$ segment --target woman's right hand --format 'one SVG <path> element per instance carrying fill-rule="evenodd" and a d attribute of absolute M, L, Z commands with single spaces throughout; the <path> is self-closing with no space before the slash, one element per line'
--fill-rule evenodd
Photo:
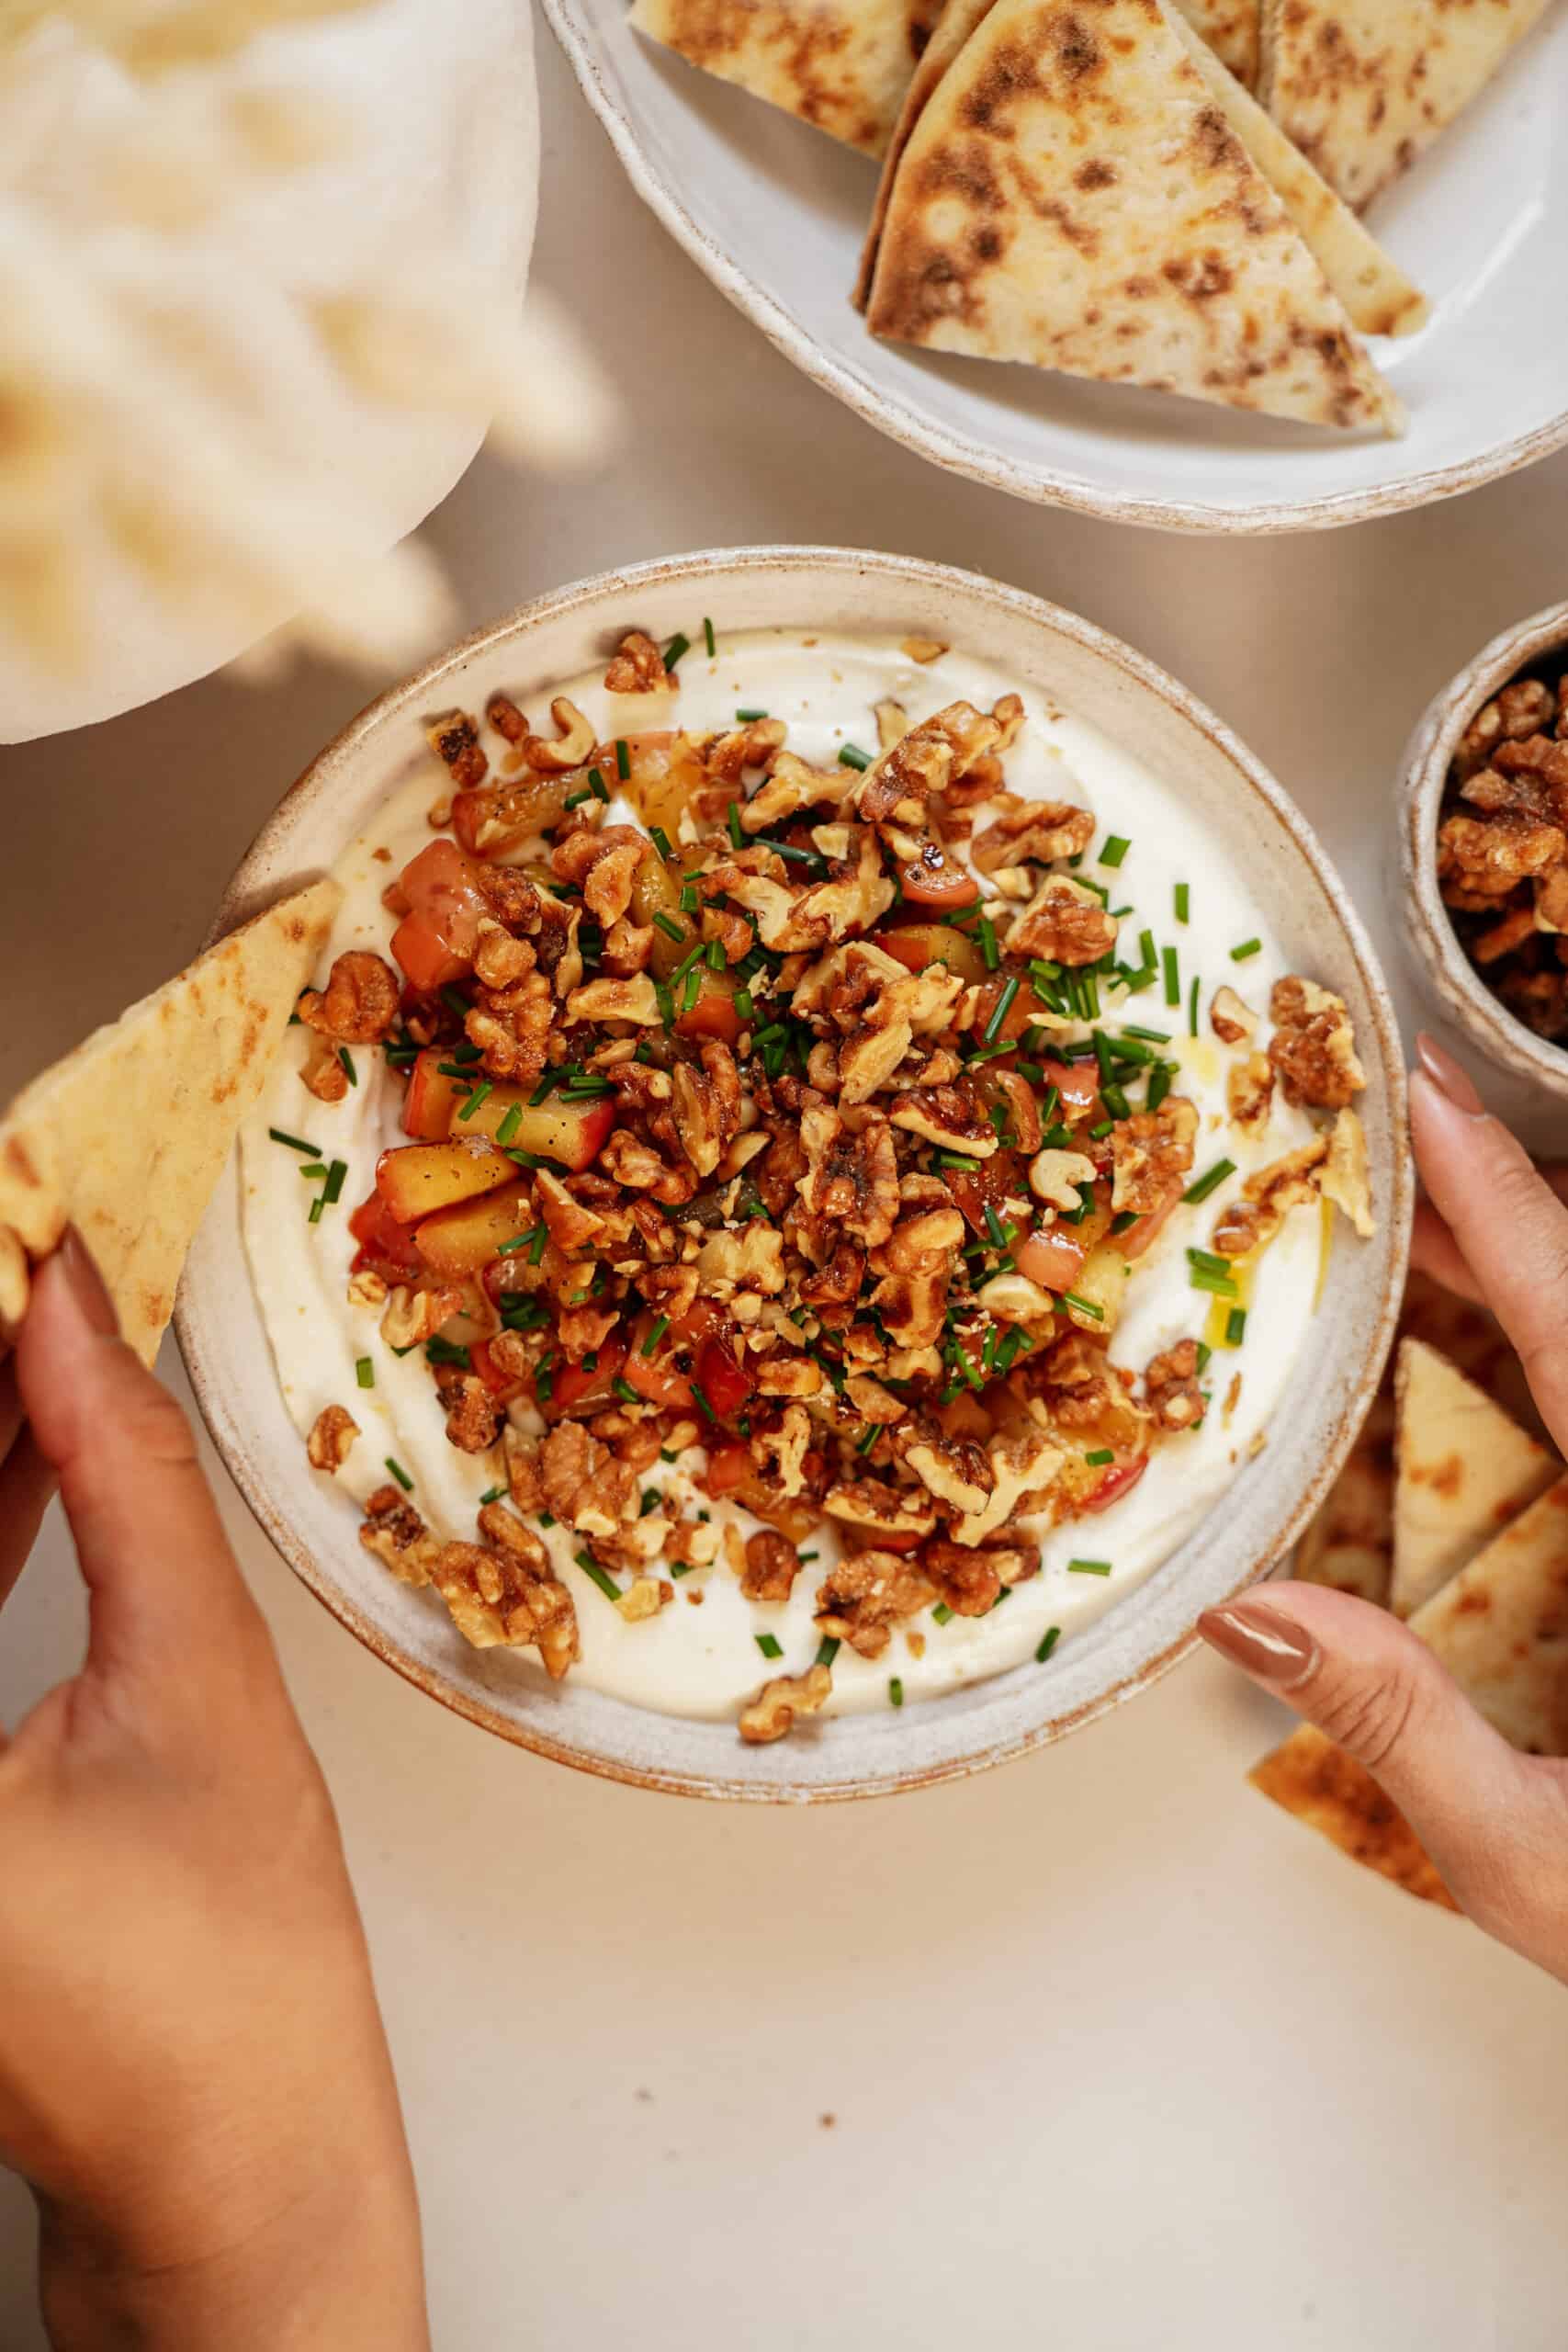
<path fill-rule="evenodd" d="M 1422 1642 L 1383 1609 L 1324 1588 L 1288 1582 L 1206 1615 L 1200 1629 L 1221 1653 L 1288 1702 L 1369 1770 L 1411 1823 L 1461 1908 L 1490 1933 L 1568 1984 L 1568 1761 L 1520 1756 L 1484 1722 Z M 1568 1208 L 1558 1194 L 1562 1170 L 1543 1174 L 1499 1121 L 1488 1115 L 1462 1067 L 1425 1035 L 1411 1086 L 1411 1136 L 1427 1197 L 1417 1219 L 1414 1261 L 1441 1282 L 1492 1308 L 1519 1355 L 1540 1414 L 1561 1452 L 1568 1458 Z"/>
<path fill-rule="evenodd" d="M 428 2352 L 417 2200 L 367 1953 L 328 1793 L 284 1687 L 268 1634 L 231 1553 L 184 1414 L 116 1335 L 114 1310 L 85 1250 L 73 1237 L 41 1270 L 0 1399 L 0 1600 L 19 1570 L 57 1478 L 90 1599 L 88 1653 L 78 1675 L 44 1695 L 0 1749 L 0 2160 L 22 2172 L 38 2196 L 45 2320 L 59 2352 Z"/>

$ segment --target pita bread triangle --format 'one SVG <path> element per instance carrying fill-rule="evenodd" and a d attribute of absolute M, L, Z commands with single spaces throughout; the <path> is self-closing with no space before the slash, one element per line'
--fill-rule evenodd
<path fill-rule="evenodd" d="M 1359 210 L 1412 164 L 1478 93 L 1545 12 L 1548 0 L 1485 0 L 1485 6 L 1453 6 L 1443 0 L 1264 0 L 1260 96 L 1273 118 L 1347 202 Z"/>
<path fill-rule="evenodd" d="M 1273 188 L 1358 331 L 1368 334 L 1406 334 L 1427 322 L 1427 305 L 1419 292 L 1291 143 L 1204 40 L 1203 11 L 1183 0 L 1181 13 L 1170 12 L 1167 21 L 1253 162 Z M 962 48 L 995 4 L 995 0 L 949 0 L 909 84 L 886 152 L 853 299 L 863 311 L 867 307 L 886 211 L 903 153 L 930 98 Z"/>
<path fill-rule="evenodd" d="M 874 157 L 884 153 L 940 0 L 636 0 L 629 19 L 635 29 L 673 50 L 692 62 Z"/>
<path fill-rule="evenodd" d="M 1527 1753 L 1568 1756 L 1568 1477 L 1560 1477 L 1410 1620 L 1411 1628 L 1448 1668 L 1472 1702 L 1510 1744 Z M 1303 1724 L 1248 1775 L 1260 1791 L 1357 1860 L 1425 1899 L 1456 1908 L 1414 1831 L 1369 1773 L 1312 1725 Z"/>
<path fill-rule="evenodd" d="M 1402 1340 L 1395 1376 L 1397 1421 L 1393 1557 L 1391 1604 L 1396 1614 L 1409 1618 L 1506 1523 L 1549 1486 L 1561 1468 L 1551 1454 L 1442 1355 L 1417 1339 Z"/>
<path fill-rule="evenodd" d="M 258 1098 L 295 1005 L 327 937 L 341 894 L 336 883 L 321 881 L 261 913 L 203 954 L 191 967 L 32 1081 L 0 1117 L 0 1320 L 14 1326 L 26 1308 L 29 1265 L 53 1250 L 69 1223 L 80 1230 L 115 1300 L 125 1337 L 150 1364 L 172 1313 L 180 1271 L 240 1125 Z"/>
<path fill-rule="evenodd" d="M 1325 426 L 1401 428 L 1399 404 L 1354 340 L 1347 315 L 1280 200 L 1233 130 L 1156 0 L 996 0 L 929 96 L 908 135 L 887 199 L 866 314 L 873 334 L 924 347 L 1019 361 L 1105 381 L 1128 382 Z"/>

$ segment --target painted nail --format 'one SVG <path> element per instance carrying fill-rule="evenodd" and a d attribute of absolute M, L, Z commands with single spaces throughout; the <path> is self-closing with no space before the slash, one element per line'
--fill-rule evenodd
<path fill-rule="evenodd" d="M 94 1260 L 75 1227 L 68 1227 L 62 1238 L 58 1255 L 71 1297 L 86 1324 L 96 1332 L 107 1338 L 118 1335 L 119 1326 L 117 1311 Z"/>
<path fill-rule="evenodd" d="M 1483 1115 L 1484 1107 L 1472 1080 L 1458 1060 L 1427 1033 L 1422 1032 L 1416 1038 L 1416 1051 L 1421 1072 L 1439 1092 L 1458 1109 L 1471 1116 Z"/>
<path fill-rule="evenodd" d="M 1205 1612 L 1199 1620 L 1198 1632 L 1220 1653 L 1254 1678 L 1278 1690 L 1288 1690 L 1303 1682 L 1317 1666 L 1320 1655 L 1314 1639 L 1293 1622 L 1259 1603 L 1241 1603 Z"/>

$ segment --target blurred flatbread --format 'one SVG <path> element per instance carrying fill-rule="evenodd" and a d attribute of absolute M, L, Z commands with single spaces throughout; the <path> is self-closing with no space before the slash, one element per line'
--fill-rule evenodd
<path fill-rule="evenodd" d="M 866 315 L 872 332 L 886 339 L 1147 387 L 1320 425 L 1402 429 L 1400 406 L 1355 340 L 1346 313 L 1273 190 L 1230 127 L 1158 0 L 1105 0 L 1087 17 L 1071 0 L 996 0 L 930 95 L 908 136 L 887 198 Z"/>
<path fill-rule="evenodd" d="M 1260 96 L 1275 119 L 1348 205 L 1359 209 L 1404 171 L 1477 94 L 1544 13 L 1548 0 L 1473 0 L 1466 6 L 1445 0 L 1263 0 Z"/>
<path fill-rule="evenodd" d="M 1568 1756 L 1568 1476 L 1559 1478 L 1420 1610 L 1409 1622 L 1494 1728 L 1520 1751 L 1555 1757 Z M 1354 1859 L 1425 1900 L 1457 1908 L 1408 1823 L 1365 1770 L 1310 1725 L 1303 1724 L 1248 1775 L 1255 1787 Z"/>
<path fill-rule="evenodd" d="M 1550 1485 L 1560 1468 L 1553 1456 L 1441 1354 L 1419 1340 L 1407 1337 L 1400 1346 L 1395 1379 L 1397 1419 L 1393 1558 L 1390 1603 L 1398 1615 L 1409 1617 L 1514 1517 Z"/>
<path fill-rule="evenodd" d="M 904 94 L 931 28 L 940 0 L 636 0 L 629 19 L 635 29 L 673 50 L 693 63 L 874 157 L 883 153 L 891 136 Z"/>
<path fill-rule="evenodd" d="M 1291 1815 L 1319 1833 L 1352 1860 L 1374 1871 L 1410 1894 L 1454 1911 L 1458 1908 L 1409 1824 L 1368 1772 L 1313 1725 L 1304 1724 L 1249 1772 L 1252 1784 Z"/>
<path fill-rule="evenodd" d="M 1423 323 L 1427 314 L 1427 301 L 1289 141 L 1226 66 L 1231 62 L 1206 44 L 1203 9 L 1185 5 L 1167 19 L 1236 136 L 1273 189 L 1315 257 L 1354 326 L 1363 333 L 1405 334 Z M 971 36 L 989 13 L 996 0 L 949 0 L 911 79 L 886 155 L 853 298 L 863 311 L 868 303 L 886 212 L 903 153 L 931 95 Z"/>
<path fill-rule="evenodd" d="M 31 1082 L 0 1118 L 0 1317 L 13 1326 L 26 1307 L 28 1265 L 53 1250 L 69 1223 L 82 1233 L 117 1304 L 124 1335 L 150 1364 L 170 1317 L 182 1265 L 241 1122 L 257 1100 L 298 997 L 324 943 L 342 892 L 325 880 L 266 910 L 208 951 L 191 967 Z"/>
<path fill-rule="evenodd" d="M 1247 90 L 1255 89 L 1261 63 L 1261 0 L 1178 0 L 1182 14 L 1221 63 Z"/>
<path fill-rule="evenodd" d="M 1394 1483 L 1393 1394 L 1382 1391 L 1325 1503 L 1302 1540 L 1292 1572 L 1296 1579 L 1346 1591 L 1385 1608 L 1389 1607 L 1393 1571 Z"/>

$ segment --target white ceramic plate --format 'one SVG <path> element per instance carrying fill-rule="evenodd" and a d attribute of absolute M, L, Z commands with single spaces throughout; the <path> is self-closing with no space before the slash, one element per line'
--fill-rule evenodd
<path fill-rule="evenodd" d="M 885 433 L 939 463 L 1017 495 L 1127 522 L 1210 532 L 1278 532 L 1348 523 L 1452 495 L 1530 462 L 1568 440 L 1568 316 L 1556 298 L 1568 233 L 1568 140 L 1560 133 L 1562 94 L 1568 89 L 1568 9 L 1559 9 L 1410 176 L 1374 207 L 1371 225 L 1429 297 L 1435 315 L 1419 335 L 1371 345 L 1410 413 L 1409 432 L 1400 443 L 1315 431 L 1161 395 L 874 342 L 849 300 L 877 168 L 820 133 L 641 40 L 627 26 L 626 0 L 544 0 L 554 28 L 638 193 L 716 284 L 796 365 Z"/>
<path fill-rule="evenodd" d="M 1335 1475 L 1374 1392 L 1402 1292 L 1411 1206 L 1401 1046 L 1381 974 L 1359 923 L 1309 829 L 1279 786 L 1220 722 L 1166 674 L 1090 624 L 1012 589 L 914 560 L 818 548 L 757 548 L 664 560 L 558 592 L 483 631 L 372 705 L 290 791 L 237 872 L 219 915 L 219 932 L 334 859 L 389 791 L 430 763 L 419 718 L 456 706 L 480 709 L 497 688 L 524 695 L 603 660 L 632 624 L 663 639 L 707 611 L 726 629 L 811 624 L 864 633 L 934 635 L 1003 666 L 1026 691 L 1050 695 L 1162 774 L 1179 775 L 1200 820 L 1227 833 L 1288 958 L 1347 997 L 1370 1083 L 1362 1102 L 1379 1225 L 1374 1240 L 1340 1246 L 1262 1453 L 1240 1471 L 1219 1509 L 1151 1577 L 1041 1668 L 1032 1664 L 914 1707 L 809 1722 L 774 1747 L 744 1747 L 732 1723 L 685 1722 L 635 1708 L 568 1679 L 554 1686 L 530 1656 L 468 1648 L 434 1598 L 400 1586 L 357 1542 L 358 1509 L 310 1472 L 281 1397 L 241 1241 L 238 1166 L 231 1164 L 188 1261 L 175 1323 L 194 1387 L 220 1450 L 258 1519 L 303 1580 L 368 1646 L 428 1692 L 491 1730 L 558 1759 L 647 1786 L 716 1796 L 796 1801 L 884 1792 L 974 1770 L 1053 1739 L 1145 1687 L 1189 1647 L 1197 1616 L 1269 1570 L 1294 1541 Z"/>

